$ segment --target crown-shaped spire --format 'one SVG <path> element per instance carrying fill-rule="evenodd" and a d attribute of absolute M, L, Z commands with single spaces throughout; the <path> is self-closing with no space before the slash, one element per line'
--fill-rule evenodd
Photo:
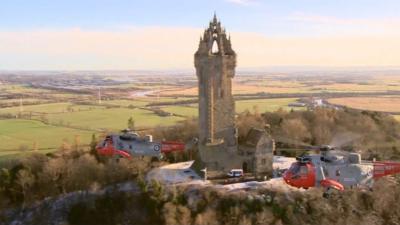
<path fill-rule="evenodd" d="M 228 39 L 225 29 L 221 25 L 217 18 L 215 11 L 213 17 L 213 18 L 210 22 L 209 26 L 204 32 L 203 36 L 200 40 L 199 48 L 197 52 L 198 54 L 221 55 L 235 55 L 235 52 L 231 49 L 230 36 Z"/>

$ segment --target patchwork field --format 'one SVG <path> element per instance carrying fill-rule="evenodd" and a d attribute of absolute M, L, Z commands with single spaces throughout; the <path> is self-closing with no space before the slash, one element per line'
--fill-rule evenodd
<path fill-rule="evenodd" d="M 92 132 L 77 130 L 63 127 L 59 127 L 43 124 L 42 122 L 29 120 L 21 120 L 11 119 L 9 120 L 0 120 L 0 156 L 20 154 L 30 152 L 33 150 L 35 145 L 39 152 L 46 152 L 53 151 L 61 146 L 63 142 L 73 143 L 78 134 L 81 144 L 88 144 L 91 139 Z"/>
<path fill-rule="evenodd" d="M 62 144 L 63 140 L 74 141 L 75 135 L 79 135 L 82 143 L 88 144 L 92 133 L 101 130 L 117 131 L 126 127 L 128 118 L 132 117 L 135 121 L 135 126 L 140 127 L 169 126 L 185 119 L 184 117 L 197 117 L 198 113 L 197 103 L 189 106 L 180 106 L 176 105 L 161 107 L 162 110 L 178 115 L 174 116 L 161 117 L 149 110 L 137 108 L 131 109 L 123 107 L 119 108 L 107 108 L 103 106 L 81 105 L 77 105 L 70 103 L 53 103 L 37 105 L 24 106 L 24 113 L 33 112 L 41 115 L 33 115 L 31 119 L 41 119 L 45 118 L 51 125 L 47 125 L 39 121 L 18 119 L 0 120 L 0 156 L 19 154 L 33 149 L 36 143 L 38 151 L 46 152 L 55 150 Z M 256 105 L 259 112 L 272 111 L 282 108 L 288 110 L 292 109 L 286 105 L 297 100 L 293 98 L 287 98 L 283 99 L 267 99 L 236 101 L 236 111 L 241 112 L 248 110 L 253 111 Z M 125 106 L 133 105 L 142 107 L 149 103 L 148 101 L 136 100 L 113 100 L 111 101 L 103 101 L 104 103 Z M 0 113 L 9 113 L 17 115 L 20 111 L 19 107 L 0 108 Z M 184 98 L 179 98 L 179 100 L 187 100 Z"/>
<path fill-rule="evenodd" d="M 81 93 L 77 93 L 73 91 L 68 92 L 61 88 L 48 90 L 40 88 L 33 88 L 29 86 L 30 82 L 7 82 L 0 81 L 0 115 L 4 118 L 24 118 L 20 119 L 0 120 L 0 161 L 30 151 L 35 144 L 40 152 L 52 151 L 60 146 L 64 139 L 72 142 L 77 134 L 80 138 L 82 143 L 89 143 L 91 134 L 102 130 L 117 131 L 125 128 L 130 117 L 134 118 L 136 127 L 170 126 L 189 117 L 198 117 L 198 104 L 182 105 L 182 101 L 195 100 L 198 93 L 196 76 L 192 75 L 178 76 L 162 76 L 144 75 L 133 79 L 125 78 L 127 82 L 109 86 L 95 83 L 92 89 L 88 89 Z M 374 92 L 378 93 L 375 97 L 354 97 L 328 99 L 330 103 L 347 106 L 351 108 L 400 113 L 400 98 L 393 93 L 379 93 L 389 91 L 400 91 L 400 76 L 364 76 L 360 80 L 357 74 L 353 78 L 341 75 L 328 76 L 308 76 L 301 77 L 296 74 L 290 75 L 237 75 L 232 83 L 233 93 L 243 95 L 250 94 L 252 98 L 259 93 L 311 93 L 342 92 L 351 93 Z M 281 109 L 286 110 L 304 110 L 304 107 L 288 107 L 289 103 L 296 102 L 297 98 L 282 98 L 280 99 L 264 99 L 242 100 L 236 101 L 236 112 L 240 113 L 248 110 L 253 113 L 256 109 L 259 113 Z M 171 105 L 159 106 L 161 110 L 173 114 L 173 116 L 160 116 L 155 113 L 153 103 L 167 103 Z M 102 87 L 102 105 L 97 105 L 97 85 Z M 70 77 L 72 83 L 79 84 L 83 77 Z M 60 81 L 56 78 L 48 81 L 50 85 Z M 21 95 L 23 99 L 23 107 L 18 107 Z M 115 79 L 112 75 L 107 75 L 107 79 Z M 77 102 L 84 102 L 89 105 L 75 104 Z M 400 116 L 394 117 L 400 121 Z M 28 105 L 37 103 L 41 105 Z M 94 82 L 100 82 L 98 78 Z"/>
<path fill-rule="evenodd" d="M 341 98 L 337 98 L 329 99 L 328 102 L 332 104 L 334 104 L 346 106 L 352 108 L 364 110 L 376 111 L 389 112 L 400 112 L 400 97 L 395 97 L 390 96 L 386 97 L 357 97 Z"/>
<path fill-rule="evenodd" d="M 382 81 L 366 83 L 331 83 L 321 84 L 320 82 L 316 81 L 309 83 L 304 83 L 289 81 L 271 81 L 259 80 L 261 81 L 235 82 L 232 83 L 233 94 L 255 94 L 264 92 L 267 93 L 311 93 L 334 92 L 355 92 L 353 93 L 371 92 L 400 91 L 400 83 L 386 83 Z M 198 93 L 197 87 L 195 87 L 178 88 L 160 91 L 161 95 L 172 95 L 183 96 L 187 95 L 191 96 L 199 94 Z"/>

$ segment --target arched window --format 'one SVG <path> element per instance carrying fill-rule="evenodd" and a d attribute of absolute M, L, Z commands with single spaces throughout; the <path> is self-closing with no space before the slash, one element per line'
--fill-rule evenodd
<path fill-rule="evenodd" d="M 218 44 L 216 40 L 214 40 L 212 46 L 211 52 L 214 54 L 218 53 L 219 52 L 219 48 Z"/>

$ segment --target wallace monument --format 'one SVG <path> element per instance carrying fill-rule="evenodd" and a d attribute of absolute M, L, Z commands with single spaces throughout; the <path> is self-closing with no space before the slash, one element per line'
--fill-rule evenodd
<path fill-rule="evenodd" d="M 269 134 L 264 130 L 254 128 L 249 131 L 245 143 L 238 143 L 237 129 L 235 123 L 235 102 L 232 93 L 232 80 L 235 76 L 236 58 L 236 54 L 231 45 L 231 41 L 215 15 L 200 40 L 199 47 L 194 56 L 195 67 L 198 80 L 199 106 L 199 153 L 200 159 L 204 167 L 209 171 L 227 172 L 232 169 L 242 169 L 246 172 L 252 173 L 256 175 L 268 176 L 272 174 L 272 162 L 274 143 Z"/>

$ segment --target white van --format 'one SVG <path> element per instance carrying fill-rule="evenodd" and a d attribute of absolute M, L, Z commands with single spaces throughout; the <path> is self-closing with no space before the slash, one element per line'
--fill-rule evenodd
<path fill-rule="evenodd" d="M 233 170 L 229 170 L 231 171 L 227 173 L 227 176 L 230 177 L 242 177 L 243 175 L 243 169 L 231 169 Z"/>

